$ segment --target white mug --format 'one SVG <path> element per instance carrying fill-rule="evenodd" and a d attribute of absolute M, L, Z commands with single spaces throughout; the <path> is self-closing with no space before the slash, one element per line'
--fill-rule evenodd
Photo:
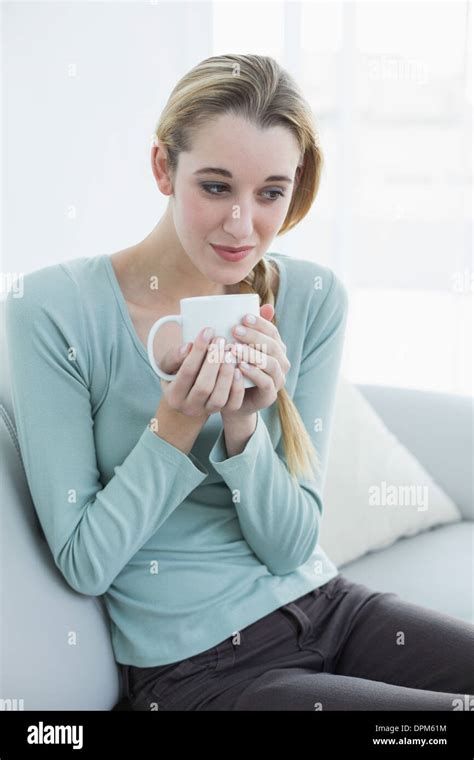
<path fill-rule="evenodd" d="M 231 331 L 234 326 L 241 323 L 243 317 L 249 313 L 260 317 L 260 303 L 259 294 L 232 294 L 216 296 L 188 297 L 180 300 L 180 315 L 171 315 L 160 318 L 152 326 L 148 336 L 147 345 L 147 352 L 150 363 L 157 375 L 163 379 L 171 381 L 176 375 L 166 373 L 159 368 L 155 360 L 153 346 L 156 333 L 162 325 L 168 322 L 175 322 L 181 326 L 182 330 L 183 343 L 194 342 L 199 333 L 204 327 L 208 326 L 214 329 L 214 337 L 223 336 L 228 344 L 239 342 Z M 254 387 L 255 383 L 243 375 L 245 388 Z"/>

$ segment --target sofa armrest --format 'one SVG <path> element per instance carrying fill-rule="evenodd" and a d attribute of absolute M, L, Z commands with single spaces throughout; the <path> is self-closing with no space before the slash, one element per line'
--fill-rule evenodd
<path fill-rule="evenodd" d="M 457 505 L 465 520 L 474 520 L 473 473 L 474 452 L 473 447 L 474 413 L 474 400 L 470 397 L 451 394 L 386 386 L 358 384 L 356 385 L 393 434 L 411 451 L 438 484 Z"/>

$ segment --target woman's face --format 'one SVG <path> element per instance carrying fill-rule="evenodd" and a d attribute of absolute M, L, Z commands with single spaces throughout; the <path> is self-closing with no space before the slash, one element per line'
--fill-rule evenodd
<path fill-rule="evenodd" d="M 227 114 L 217 118 L 201 129 L 193 141 L 193 151 L 180 153 L 171 206 L 176 233 L 184 250 L 198 270 L 211 281 L 226 284 L 237 283 L 245 277 L 265 253 L 284 222 L 294 189 L 295 176 L 300 157 L 300 151 L 296 139 L 289 130 L 279 126 L 269 128 L 263 131 L 241 118 Z M 226 261 L 217 254 L 211 244 L 234 248 L 254 245 L 253 250 L 240 261 Z M 276 175 L 281 179 L 267 179 Z"/>

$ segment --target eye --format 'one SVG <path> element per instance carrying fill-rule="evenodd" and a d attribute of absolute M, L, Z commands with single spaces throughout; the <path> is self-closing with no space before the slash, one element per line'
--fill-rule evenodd
<path fill-rule="evenodd" d="M 278 193 L 276 194 L 280 197 L 284 197 L 284 193 L 279 190 L 275 189 L 271 189 L 263 192 L 270 193 Z M 267 200 L 269 200 L 273 201 L 279 199 L 277 198 L 270 198 Z"/>
<path fill-rule="evenodd" d="M 213 192 L 210 188 L 222 188 L 225 190 L 229 188 L 221 183 L 201 183 L 200 186 L 206 193 L 210 195 L 219 196 L 223 194 L 222 192 Z M 278 197 L 284 197 L 285 194 L 279 189 L 271 189 L 263 192 L 266 193 L 277 194 L 277 197 L 267 198 L 265 199 L 271 202 L 278 200 Z"/>
<path fill-rule="evenodd" d="M 213 188 L 218 187 L 226 189 L 226 186 L 220 183 L 209 183 L 207 184 L 201 184 L 202 189 L 209 194 L 214 195 L 220 195 L 223 193 L 216 193 L 212 192 L 210 188 Z"/>

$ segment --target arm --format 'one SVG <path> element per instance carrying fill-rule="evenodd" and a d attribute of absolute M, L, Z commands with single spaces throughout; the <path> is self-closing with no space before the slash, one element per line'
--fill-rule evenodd
<path fill-rule="evenodd" d="M 348 304 L 347 291 L 331 270 L 327 295 L 316 310 L 316 314 L 306 333 L 302 358 L 293 400 L 302 418 L 304 424 L 318 452 L 321 463 L 321 471 L 314 480 L 299 478 L 297 482 L 289 475 L 281 441 L 275 450 L 261 413 L 257 412 L 257 425 L 241 453 L 228 458 L 224 443 L 224 431 L 220 433 L 209 456 L 209 461 L 226 482 L 234 497 L 235 505 L 243 535 L 255 553 L 272 573 L 282 575 L 293 571 L 310 557 L 318 541 L 320 521 L 323 509 L 322 493 L 324 485 L 336 388 L 342 355 Z M 316 424 L 319 418 L 323 425 Z"/>
<path fill-rule="evenodd" d="M 232 457 L 238 455 L 244 450 L 247 443 L 255 430 L 257 423 L 257 417 L 256 413 L 252 413 L 240 421 L 234 420 L 228 425 L 224 419 L 223 426 L 226 453 L 228 457 Z"/>
<path fill-rule="evenodd" d="M 34 273 L 24 278 L 25 292 L 22 298 L 7 297 L 6 308 L 7 339 L 15 419 L 22 458 L 32 499 L 55 562 L 71 587 L 83 594 L 102 595 L 134 555 L 159 528 L 178 505 L 205 479 L 207 472 L 192 454 L 187 455 L 158 435 L 147 425 L 124 461 L 114 469 L 114 477 L 102 488 L 96 457 L 88 378 L 91 368 L 88 359 L 88 348 L 82 330 L 82 314 L 77 286 L 65 276 L 51 283 L 47 292 L 36 292 L 30 281 Z"/>
<path fill-rule="evenodd" d="M 163 394 L 154 418 L 151 422 L 151 426 L 155 433 L 159 437 L 184 453 L 189 455 L 192 460 L 194 456 L 190 452 L 201 430 L 205 424 L 210 415 L 206 415 L 201 418 L 194 418 L 186 415 L 170 407 Z M 203 466 L 198 462 L 200 468 Z"/>

